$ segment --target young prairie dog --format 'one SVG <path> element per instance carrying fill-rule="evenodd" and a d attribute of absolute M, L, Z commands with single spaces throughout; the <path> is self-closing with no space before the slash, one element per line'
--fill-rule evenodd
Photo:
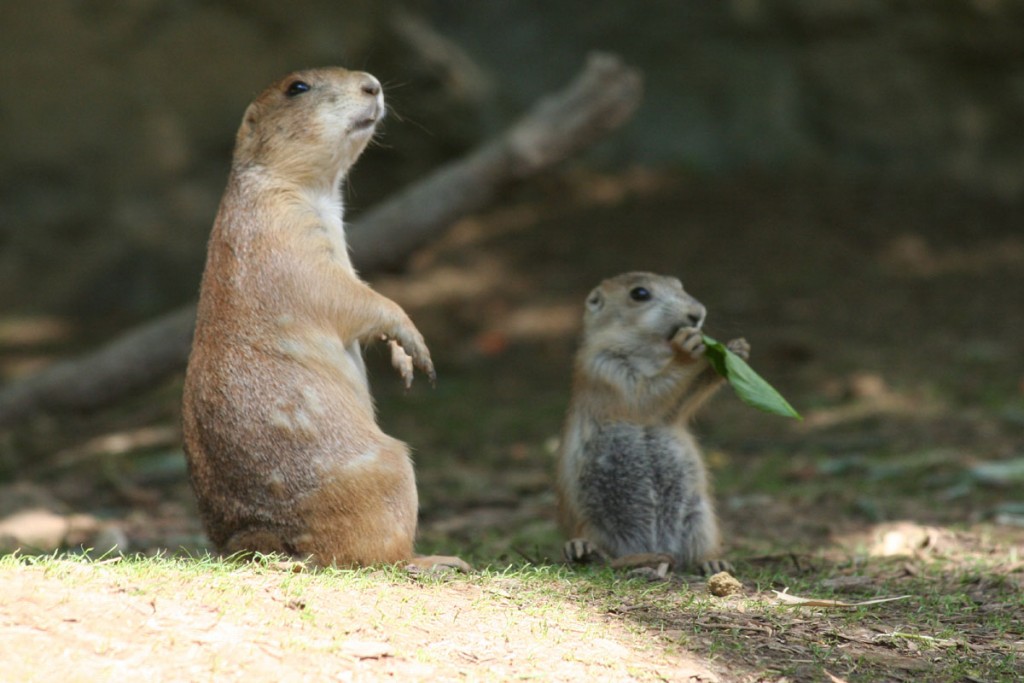
<path fill-rule="evenodd" d="M 342 218 L 341 181 L 368 143 L 386 111 L 380 84 L 372 75 L 334 67 L 295 72 L 266 89 L 247 108 L 237 137 L 229 180 L 211 234 L 199 301 L 195 334 L 183 393 L 183 430 L 190 477 L 207 534 L 221 552 L 279 552 L 322 565 L 348 566 L 411 561 L 419 501 L 407 445 L 383 433 L 377 424 L 360 344 L 375 339 L 389 340 L 392 363 L 409 386 L 415 366 L 434 379 L 432 359 L 420 333 L 400 306 L 371 289 L 355 272 L 350 261 Z M 465 567 L 457 558 L 416 558 L 415 565 L 449 564 Z"/>
<path fill-rule="evenodd" d="M 603 281 L 586 299 L 582 340 L 575 359 L 573 388 L 557 464 L 557 490 L 561 526 L 571 539 L 565 546 L 566 559 L 577 563 L 597 557 L 611 557 L 613 566 L 661 565 L 662 572 L 672 564 L 715 572 L 729 565 L 714 558 L 720 540 L 702 454 L 686 423 L 723 382 L 705 358 L 701 330 L 706 314 L 705 307 L 686 292 L 678 278 L 633 271 Z M 728 342 L 730 350 L 746 358 L 750 348 L 743 338 Z"/>

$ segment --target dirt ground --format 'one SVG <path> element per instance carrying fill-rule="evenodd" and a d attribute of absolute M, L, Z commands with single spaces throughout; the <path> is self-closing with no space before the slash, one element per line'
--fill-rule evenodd
<path fill-rule="evenodd" d="M 103 571 L 2 571 L 0 633 L 24 636 L 24 646 L 64 649 L 70 671 L 103 649 L 113 669 L 83 668 L 85 673 L 149 672 L 158 680 L 192 680 L 215 671 L 211 661 L 256 680 L 302 680 L 584 678 L 687 680 L 872 680 L 1011 680 L 1024 675 L 1024 239 L 1020 226 L 1021 202 L 967 192 L 960 187 L 814 174 L 707 178 L 642 170 L 607 176 L 578 168 L 519 189 L 493 209 L 459 223 L 444 239 L 415 257 L 406 272 L 375 277 L 374 285 L 406 307 L 429 341 L 439 372 L 435 390 L 422 381 L 405 393 L 380 352 L 369 350 L 369 362 L 383 425 L 415 448 L 422 507 L 421 549 L 456 553 L 490 571 L 558 562 L 561 538 L 554 525 L 550 467 L 569 388 L 569 370 L 583 299 L 600 278 L 634 268 L 676 274 L 709 311 L 706 330 L 721 339 L 744 335 L 752 345 L 751 363 L 805 415 L 801 423 L 757 413 L 724 390 L 695 424 L 713 474 L 727 552 L 744 584 L 743 597 L 706 602 L 703 580 L 676 578 L 668 587 L 605 588 L 605 578 L 558 579 L 566 596 L 557 619 L 525 615 L 525 605 L 554 598 L 485 576 L 442 582 L 433 594 L 414 580 L 388 579 L 395 611 L 425 609 L 441 596 L 446 606 L 419 625 L 384 630 L 356 609 L 379 588 L 307 586 L 319 614 L 349 614 L 353 633 L 323 652 L 312 649 L 280 669 L 280 657 L 251 633 L 291 614 L 278 576 L 255 572 L 241 580 L 260 596 L 249 613 L 213 619 L 200 577 L 169 597 L 153 586 L 155 607 Z M 38 507 L 66 546 L 115 544 L 132 552 L 201 552 L 205 544 L 184 475 L 177 423 L 178 381 L 104 415 L 39 419 L 4 437 L 0 460 L 10 473 L 5 515 Z M 10 375 L 60 351 L 66 321 L 34 321 L 54 334 L 19 335 L 13 322 L 0 330 L 0 368 Z M 915 599 L 860 610 L 857 618 L 760 609 L 785 587 L 844 601 L 910 593 Z M 108 654 L 160 631 L 199 644 L 195 662 L 171 646 L 134 660 Z M 452 650 L 423 652 L 441 641 Z"/>

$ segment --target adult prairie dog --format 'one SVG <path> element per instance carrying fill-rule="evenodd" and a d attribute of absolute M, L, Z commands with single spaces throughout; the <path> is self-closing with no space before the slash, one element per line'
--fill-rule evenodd
<path fill-rule="evenodd" d="M 376 338 L 390 341 L 392 362 L 408 386 L 415 366 L 433 378 L 434 368 L 422 336 L 403 310 L 359 279 L 350 261 L 342 219 L 341 182 L 371 138 L 386 109 L 380 84 L 372 75 L 335 67 L 294 72 L 266 89 L 248 107 L 237 135 L 229 180 L 211 234 L 199 300 L 196 329 L 184 385 L 183 431 L 191 481 L 206 530 L 217 549 L 227 553 L 249 551 L 282 553 L 323 565 L 361 565 L 411 560 L 417 520 L 417 493 L 407 445 L 383 433 L 378 426 L 359 344 Z M 420 558 L 415 564 L 427 565 L 455 558 Z"/>
<path fill-rule="evenodd" d="M 586 299 L 582 340 L 575 359 L 573 388 L 557 463 L 557 490 L 561 525 L 571 539 L 564 550 L 569 561 L 584 561 L 594 556 L 605 556 L 624 567 L 664 558 L 671 564 L 713 571 L 728 565 L 714 560 L 720 538 L 701 451 L 686 425 L 689 419 L 723 382 L 705 358 L 701 331 L 706 308 L 684 290 L 678 278 L 632 271 L 603 281 Z M 730 349 L 746 358 L 750 346 L 739 338 L 728 343 Z"/>

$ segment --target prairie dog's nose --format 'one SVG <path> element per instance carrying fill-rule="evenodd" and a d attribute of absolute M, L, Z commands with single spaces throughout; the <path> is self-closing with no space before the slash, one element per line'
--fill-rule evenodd
<path fill-rule="evenodd" d="M 376 97 L 381 93 L 381 86 L 379 81 L 373 76 L 367 73 L 362 73 L 361 76 L 360 88 L 362 92 L 368 95 Z"/>
<path fill-rule="evenodd" d="M 700 328 L 702 325 L 706 316 L 706 308 L 702 305 L 698 304 L 687 314 L 687 318 L 693 327 Z"/>

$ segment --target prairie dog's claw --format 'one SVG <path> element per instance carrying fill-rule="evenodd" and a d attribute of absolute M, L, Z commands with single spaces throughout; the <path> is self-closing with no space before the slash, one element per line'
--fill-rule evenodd
<path fill-rule="evenodd" d="M 730 351 L 746 361 L 749 357 L 751 346 L 742 336 L 741 338 L 731 339 L 726 345 L 729 351 Z"/>
<path fill-rule="evenodd" d="M 400 375 L 407 389 L 411 386 L 413 379 L 413 358 L 408 354 L 397 340 L 388 338 L 387 341 L 391 355 L 391 364 Z"/>
<path fill-rule="evenodd" d="M 392 335 L 388 335 L 388 341 L 391 348 L 392 364 L 402 377 L 407 389 L 411 386 L 413 378 L 413 366 L 417 367 L 428 376 L 433 385 L 436 381 L 436 374 L 429 351 L 421 335 L 414 327 L 410 330 L 401 330 Z"/>
<path fill-rule="evenodd" d="M 673 337 L 671 343 L 677 348 L 694 360 L 701 358 L 705 352 L 705 348 L 702 331 L 698 328 L 694 327 L 684 327 L 679 329 Z"/>

